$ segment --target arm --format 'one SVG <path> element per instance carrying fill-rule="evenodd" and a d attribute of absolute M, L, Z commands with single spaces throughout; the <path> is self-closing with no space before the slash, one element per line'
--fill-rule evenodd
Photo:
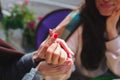
<path fill-rule="evenodd" d="M 67 72 L 69 71 L 67 70 L 70 70 L 72 63 L 71 65 L 71 61 L 67 60 L 65 63 L 63 61 L 65 60 L 61 61 L 63 62 L 63 64 L 59 65 L 53 65 L 55 64 L 56 64 L 56 61 L 54 58 L 54 61 L 51 62 L 54 64 L 52 65 L 46 64 L 50 62 L 46 60 L 47 62 L 47 63 L 44 61 L 40 62 L 35 69 L 37 70 L 32 69 L 30 73 L 26 74 L 23 79 L 24 80 L 31 79 L 29 80 L 34 80 L 39 79 L 39 75 L 35 73 L 38 71 L 44 75 L 45 76 L 50 76 L 48 77 L 52 79 L 55 78 L 54 76 L 58 77 L 56 76 L 63 74 L 63 75 Z M 65 44 L 66 43 L 62 44 L 64 42 L 61 42 L 62 46 L 65 48 L 66 52 L 62 49 L 62 53 L 60 50 L 62 56 L 62 54 L 64 54 L 62 58 L 63 59 L 65 58 L 63 58 L 65 55 L 67 51 L 68 53 L 72 51 L 68 50 L 67 46 L 63 44 Z M 54 50 L 53 49 L 53 44 L 51 48 L 51 46 L 49 46 L 49 49 L 52 50 L 54 51 L 51 53 L 55 53 L 53 52 L 56 51 L 54 52 L 58 54 L 60 49 L 60 45 L 57 45 L 59 46 L 55 49 L 57 50 Z M 36 59 L 38 56 L 39 55 L 36 55 Z M 42 53 L 44 52 L 39 52 L 39 51 L 37 52 Z M 62 40 L 58 40 L 56 41 L 60 41 Z M 54 43 L 53 43 L 54 45 L 56 44 Z"/>
<path fill-rule="evenodd" d="M 68 69 L 69 70 L 71 66 L 69 65 L 70 66 L 65 66 L 69 64 L 69 62 L 64 63 L 64 64 L 59 66 L 50 64 L 47 64 L 46 61 L 41 61 L 36 68 L 32 68 L 30 72 L 25 75 L 22 80 L 43 80 L 45 78 L 47 80 L 47 79 L 50 80 L 48 79 L 54 80 L 58 80 L 59 77 L 57 76 L 60 76 L 60 79 L 60 80 L 64 80 L 62 79 L 61 78 L 63 78 L 63 77 L 66 73 L 67 71 L 68 73 Z M 62 76 L 59 75 L 64 74 Z M 42 76 L 43 75 L 45 76 Z"/>
<path fill-rule="evenodd" d="M 120 65 L 120 37 L 118 35 L 117 27 L 118 25 L 117 24 L 120 16 L 119 12 L 120 14 L 120 9 L 118 8 L 119 9 L 115 9 L 112 14 L 112 15 L 107 18 L 106 24 L 106 28 L 108 36 L 108 40 L 110 40 L 106 43 L 107 53 L 106 51 L 107 64 L 111 71 L 115 74 L 119 76 L 120 76 L 120 67 L 119 69 Z"/>
<path fill-rule="evenodd" d="M 106 55 L 107 60 L 107 64 L 110 70 L 115 74 L 119 76 L 120 76 L 120 67 L 119 69 L 120 65 L 120 37 L 117 37 L 116 39 L 109 41 L 106 43 L 107 50 Z"/>
<path fill-rule="evenodd" d="M 74 12 L 75 13 L 75 11 L 72 12 L 59 25 L 56 30 L 58 30 L 58 32 L 56 31 L 57 33 L 61 34 L 61 33 L 59 33 L 59 31 L 62 32 L 66 26 L 68 25 L 69 22 L 72 20 Z M 38 50 L 38 53 L 41 53 L 41 51 L 40 50 Z M 38 56 L 37 54 L 36 56 Z M 47 62 L 48 62 L 48 59 Z M 53 62 L 53 63 L 55 63 Z M 62 31 L 61 30 L 62 30 Z M 54 40 L 53 40 L 54 41 Z M 44 50 L 43 50 L 44 51 Z M 37 57 L 36 57 L 37 58 Z M 35 58 L 34 59 L 35 59 Z M 37 59 L 38 60 L 38 59 Z M 54 60 L 55 61 L 55 60 Z M 64 60 L 63 61 L 64 61 Z M 30 72 L 31 73 L 31 72 Z M 29 75 L 30 75 L 30 74 Z"/>
<path fill-rule="evenodd" d="M 27 54 L 22 57 L 18 60 L 17 60 L 13 63 L 10 65 L 2 66 L 1 64 L 0 69 L 0 80 L 21 80 L 22 77 L 28 72 L 29 72 L 32 67 L 35 67 L 36 63 L 34 62 L 32 58 L 33 54 L 34 53 L 31 53 Z"/>
<path fill-rule="evenodd" d="M 39 73 L 41 72 L 39 72 L 33 68 L 32 68 L 30 72 L 25 75 L 22 79 L 23 80 L 43 80 L 41 79 L 39 78 L 43 78 L 41 74 Z"/>
<path fill-rule="evenodd" d="M 61 38 L 61 35 L 63 35 L 63 33 L 66 28 L 71 22 L 73 19 L 74 18 L 79 17 L 75 15 L 78 15 L 79 11 L 79 9 L 76 10 L 74 10 L 67 16 L 65 18 L 55 29 L 55 32 L 59 34 Z M 77 23 L 72 23 L 75 25 Z M 72 27 L 73 27 L 73 26 L 72 25 Z"/>
<path fill-rule="evenodd" d="M 18 60 L 18 59 L 12 64 L 8 66 L 3 67 L 5 66 L 0 66 L 0 79 L 3 80 L 18 80 L 22 78 L 25 74 L 26 73 L 28 73 L 33 66 L 34 68 L 36 64 L 35 64 L 32 56 L 34 55 L 32 54 L 26 54 L 26 55 L 22 57 L 22 58 Z"/>

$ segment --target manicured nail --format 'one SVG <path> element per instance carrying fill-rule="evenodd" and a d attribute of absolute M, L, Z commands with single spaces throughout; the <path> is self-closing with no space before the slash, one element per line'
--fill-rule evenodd
<path fill-rule="evenodd" d="M 58 34 L 56 33 L 55 32 L 53 37 L 56 38 L 54 39 L 58 38 Z"/>

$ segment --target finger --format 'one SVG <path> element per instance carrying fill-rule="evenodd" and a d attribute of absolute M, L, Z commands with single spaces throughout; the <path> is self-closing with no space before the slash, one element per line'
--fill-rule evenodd
<path fill-rule="evenodd" d="M 51 37 L 47 38 L 48 39 L 43 42 L 38 50 L 39 53 L 41 58 L 45 58 L 46 53 L 45 55 L 46 50 L 48 47 L 49 46 L 55 41 L 58 36 L 58 34 L 55 34 L 51 29 L 49 30 L 50 36 Z"/>
<path fill-rule="evenodd" d="M 68 60 L 62 65 L 65 66 L 64 73 L 68 73 L 70 71 L 73 64 L 73 61 L 69 60 L 68 62 Z"/>
<path fill-rule="evenodd" d="M 52 63 L 56 65 L 58 64 L 60 55 L 61 49 L 60 51 L 60 46 L 57 42 L 57 47 L 52 57 Z"/>
<path fill-rule="evenodd" d="M 50 38 L 54 33 L 52 29 L 49 29 L 49 32 Z"/>
<path fill-rule="evenodd" d="M 120 9 L 119 7 L 118 14 L 120 18 Z"/>
<path fill-rule="evenodd" d="M 61 66 L 57 69 L 60 69 L 58 70 L 62 72 L 60 73 L 64 73 L 62 74 L 69 72 L 70 71 L 72 66 Z"/>
<path fill-rule="evenodd" d="M 40 57 L 40 58 L 45 59 L 46 51 L 46 49 L 49 47 L 43 43 L 45 43 L 45 40 L 41 45 L 39 49 L 38 48 L 38 53 Z"/>
<path fill-rule="evenodd" d="M 65 72 L 66 74 L 70 72 L 71 71 L 71 67 L 73 66 L 67 66 Z"/>
<path fill-rule="evenodd" d="M 50 29 L 49 31 L 49 35 L 50 35 L 47 39 L 45 43 L 45 44 L 49 46 L 50 45 L 56 40 L 57 37 L 58 39 L 58 34 L 54 32 Z"/>
<path fill-rule="evenodd" d="M 120 14 L 120 8 L 116 9 L 113 11 L 113 12 L 112 16 L 118 18 L 119 18 Z"/>
<path fill-rule="evenodd" d="M 54 68 L 50 67 L 49 67 L 48 71 L 45 72 L 49 73 L 49 75 L 53 75 L 53 76 L 57 75 L 61 75 L 61 74 L 65 73 L 65 70 L 61 70 L 60 72 L 60 67 L 62 66 L 58 66 Z M 51 73 L 52 73 L 53 74 L 51 74 Z"/>
<path fill-rule="evenodd" d="M 68 58 L 64 63 L 63 65 L 73 65 L 73 60 L 70 58 Z"/>
<path fill-rule="evenodd" d="M 50 46 L 49 46 L 46 52 L 46 62 L 48 63 L 52 63 L 52 58 L 53 54 L 56 49 L 58 44 L 56 43 L 54 43 Z"/>
<path fill-rule="evenodd" d="M 58 38 L 56 41 L 57 42 L 58 42 L 67 53 L 68 58 L 71 58 L 74 54 L 71 50 L 67 45 L 64 40 L 62 40 Z"/>
<path fill-rule="evenodd" d="M 59 65 L 62 65 L 67 59 L 67 54 L 62 48 L 61 50 L 59 60 Z"/>
<path fill-rule="evenodd" d="M 114 19 L 114 21 L 118 22 L 117 21 L 119 20 L 120 14 L 120 9 L 116 9 L 116 11 L 114 11 L 113 15 L 112 15 Z"/>
<path fill-rule="evenodd" d="M 44 41 L 44 46 L 42 52 L 46 52 L 45 51 L 47 48 L 48 47 L 53 43 L 54 43 L 56 39 L 58 36 L 58 34 L 54 33 L 50 28 L 49 32 L 50 34 L 50 38 L 49 36 L 45 42 Z M 46 54 L 41 54 L 41 56 L 45 57 Z"/>

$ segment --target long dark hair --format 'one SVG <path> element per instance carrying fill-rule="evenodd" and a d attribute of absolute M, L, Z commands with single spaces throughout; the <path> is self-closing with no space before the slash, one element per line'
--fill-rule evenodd
<path fill-rule="evenodd" d="M 82 36 L 83 42 L 83 46 L 81 56 L 80 55 L 82 65 L 87 69 L 90 70 L 94 70 L 98 68 L 100 63 L 102 59 L 105 59 L 105 54 L 104 54 L 106 49 L 105 44 L 105 39 L 104 34 L 106 30 L 106 17 L 103 16 L 99 14 L 98 10 L 96 9 L 95 0 L 84 0 L 86 1 L 84 6 L 80 13 L 81 21 L 83 24 L 83 32 Z"/>

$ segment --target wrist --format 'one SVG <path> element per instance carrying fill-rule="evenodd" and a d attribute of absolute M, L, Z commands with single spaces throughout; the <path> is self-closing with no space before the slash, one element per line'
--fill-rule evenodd
<path fill-rule="evenodd" d="M 117 36 L 118 38 L 118 34 L 117 31 L 111 31 L 106 33 L 108 33 L 108 40 L 112 40 L 116 38 Z"/>
<path fill-rule="evenodd" d="M 42 60 L 39 56 L 37 51 L 35 51 L 33 57 L 32 57 L 35 63 L 38 63 Z"/>
<path fill-rule="evenodd" d="M 40 68 L 41 63 L 40 61 L 39 63 L 35 68 L 36 71 L 38 71 L 43 75 L 44 75 L 43 72 L 44 74 L 43 70 L 44 71 L 42 68 L 41 66 Z"/>
<path fill-rule="evenodd" d="M 35 79 L 36 80 L 43 80 L 44 78 L 40 71 L 39 71 L 34 68 L 32 68 L 31 71 L 31 73 L 35 73 L 31 75 L 34 75 Z"/>

